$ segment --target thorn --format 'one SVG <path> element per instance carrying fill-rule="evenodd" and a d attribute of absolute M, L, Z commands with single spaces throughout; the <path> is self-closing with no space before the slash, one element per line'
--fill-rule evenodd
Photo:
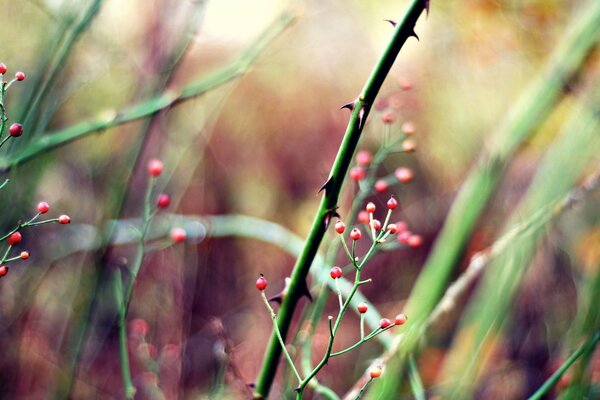
<path fill-rule="evenodd" d="M 397 23 L 396 21 L 389 19 L 385 19 L 384 21 L 388 22 L 394 27 L 396 27 Z"/>
<path fill-rule="evenodd" d="M 429 16 L 430 0 L 424 0 L 424 7 L 426 11 L 427 15 L 427 17 Z"/>
<path fill-rule="evenodd" d="M 325 229 L 326 231 L 331 221 L 334 217 L 341 218 L 341 217 L 337 211 L 337 208 L 339 207 L 335 207 L 335 208 L 328 210 L 324 218 Z"/>
<path fill-rule="evenodd" d="M 344 104 L 340 109 L 340 110 L 345 109 L 345 108 L 350 110 L 351 111 L 355 110 L 354 109 L 354 107 L 355 101 Z"/>
<path fill-rule="evenodd" d="M 332 186 L 334 181 L 332 176 L 330 176 L 327 180 L 320 188 L 318 192 L 319 193 L 324 190 L 325 190 L 325 194 L 327 194 L 327 192 L 331 187 Z"/>
<path fill-rule="evenodd" d="M 281 305 L 283 298 L 283 292 L 281 292 L 278 294 L 273 296 L 268 299 L 269 302 L 273 302 L 277 303 Z"/>
<path fill-rule="evenodd" d="M 307 297 L 310 302 L 314 301 L 313 300 L 312 296 L 309 290 L 307 285 L 306 280 L 303 280 L 300 289 L 300 297 L 305 296 Z"/>
<path fill-rule="evenodd" d="M 359 123 L 358 128 L 360 132 L 364 126 L 365 121 L 364 119 L 364 115 L 365 111 L 364 106 L 362 106 L 358 113 Z"/>
<path fill-rule="evenodd" d="M 410 36 L 414 36 L 419 42 L 420 40 L 418 36 L 414 30 L 408 35 Z"/>

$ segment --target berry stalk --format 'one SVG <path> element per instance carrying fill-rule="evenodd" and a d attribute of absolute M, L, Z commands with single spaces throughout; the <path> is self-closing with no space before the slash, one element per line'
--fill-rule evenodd
<path fill-rule="evenodd" d="M 329 220 L 335 212 L 340 192 L 352 158 L 358 144 L 363 127 L 376 97 L 400 50 L 409 37 L 414 35 L 414 28 L 417 20 L 428 5 L 427 0 L 413 0 L 403 18 L 396 26 L 393 37 L 372 72 L 360 95 L 353 104 L 351 117 L 332 168 L 330 178 L 324 186 L 325 192 L 314 220 L 303 250 L 294 267 L 291 277 L 291 282 L 286 296 L 284 297 L 277 321 L 281 336 L 285 339 L 287 335 L 297 303 L 301 296 L 306 285 L 305 281 L 312 263 L 315 257 L 327 227 L 325 221 Z M 278 362 L 281 356 L 281 348 L 277 335 L 273 332 L 268 346 L 260 373 L 257 380 L 256 392 L 259 396 L 267 397 L 277 369 Z"/>

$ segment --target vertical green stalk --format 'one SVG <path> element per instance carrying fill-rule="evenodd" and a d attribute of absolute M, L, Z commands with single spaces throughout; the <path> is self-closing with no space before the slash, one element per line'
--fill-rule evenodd
<path fill-rule="evenodd" d="M 330 178 L 324 186 L 325 192 L 313 222 L 302 252 L 297 260 L 291 275 L 291 280 L 287 294 L 284 298 L 278 314 L 278 324 L 281 335 L 285 339 L 289 329 L 296 306 L 306 287 L 306 277 L 318 250 L 326 230 L 326 221 L 334 215 L 342 185 L 372 105 L 401 48 L 409 37 L 414 35 L 414 30 L 417 20 L 428 4 L 428 0 L 412 0 L 402 20 L 397 23 L 393 36 L 372 72 L 359 96 L 353 104 L 353 110 L 345 133 L 332 168 Z M 273 333 L 269 342 L 257 381 L 256 388 L 256 395 L 260 397 L 267 397 L 276 372 L 281 353 L 277 335 Z"/>
<path fill-rule="evenodd" d="M 569 28 L 553 53 L 545 69 L 534 80 L 497 127 L 491 145 L 481 156 L 479 161 L 466 179 L 455 200 L 432 250 L 409 298 L 406 313 L 412 317 L 411 329 L 403 336 L 398 356 L 392 360 L 388 366 L 386 376 L 394 377 L 399 375 L 407 355 L 415 350 L 419 342 L 422 326 L 444 292 L 453 269 L 474 229 L 476 223 L 503 175 L 503 170 L 520 144 L 535 132 L 535 128 L 548 116 L 554 107 L 563 97 L 565 87 L 575 75 L 600 37 L 600 2 L 593 0 L 588 2 L 572 20 Z M 387 379 L 385 376 L 372 386 L 373 398 L 392 398 L 398 394 L 399 386 L 397 379 Z"/>

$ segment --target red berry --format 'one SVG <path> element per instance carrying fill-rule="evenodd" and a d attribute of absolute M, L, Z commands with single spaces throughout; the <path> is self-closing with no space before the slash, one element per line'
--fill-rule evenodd
<path fill-rule="evenodd" d="M 380 320 L 380 328 L 386 328 L 390 326 L 391 326 L 391 321 L 389 319 L 385 318 L 384 318 Z"/>
<path fill-rule="evenodd" d="M 256 287 L 259 291 L 263 291 L 267 286 L 267 280 L 262 275 L 257 279 L 256 283 Z"/>
<path fill-rule="evenodd" d="M 398 230 L 398 232 L 403 232 L 408 230 L 408 226 L 406 222 L 402 221 L 399 221 L 394 224 L 397 226 Z"/>
<path fill-rule="evenodd" d="M 411 236 L 412 234 L 410 231 L 406 230 L 402 231 L 401 230 L 397 237 L 399 242 L 403 244 L 408 244 L 408 240 Z"/>
<path fill-rule="evenodd" d="M 376 207 L 374 203 L 370 202 L 366 205 L 366 211 L 369 213 L 374 213 L 376 209 Z"/>
<path fill-rule="evenodd" d="M 137 318 L 138 319 L 133 319 L 129 324 L 129 334 L 135 336 L 144 337 L 148 334 L 149 330 L 149 326 L 147 322 L 143 319 Z"/>
<path fill-rule="evenodd" d="M 4 266 L 0 266 L 0 277 L 1 277 L 5 276 L 8 272 L 8 267 L 3 265 Z"/>
<path fill-rule="evenodd" d="M 366 178 L 366 172 L 363 168 L 359 167 L 352 167 L 350 170 L 350 175 L 351 179 L 355 181 L 360 181 Z"/>
<path fill-rule="evenodd" d="M 361 237 L 361 231 L 357 228 L 353 228 L 350 234 L 351 239 L 355 241 L 359 240 Z"/>
<path fill-rule="evenodd" d="M 362 167 L 366 167 L 370 164 L 372 160 L 372 156 L 370 152 L 365 150 L 361 151 L 359 151 L 356 156 L 356 161 L 358 165 Z"/>
<path fill-rule="evenodd" d="M 387 208 L 391 210 L 395 209 L 396 208 L 398 204 L 397 200 L 393 197 L 392 197 L 388 200 L 387 204 Z"/>
<path fill-rule="evenodd" d="M 402 124 L 401 129 L 406 135 L 414 134 L 416 130 L 415 127 L 414 123 L 413 123 L 409 121 Z"/>
<path fill-rule="evenodd" d="M 388 224 L 387 228 L 386 228 L 390 233 L 391 234 L 396 234 L 398 231 L 398 229 L 396 225 L 394 224 Z"/>
<path fill-rule="evenodd" d="M 380 377 L 382 373 L 382 369 L 379 367 L 372 367 L 369 372 L 371 380 L 372 379 L 374 379 Z"/>
<path fill-rule="evenodd" d="M 23 251 L 22 253 L 21 251 L 20 258 L 23 260 L 27 260 L 29 257 L 30 256 L 28 252 L 27 251 Z"/>
<path fill-rule="evenodd" d="M 170 200 L 171 202 L 170 196 L 167 194 L 162 193 L 162 194 L 159 195 L 157 201 L 157 206 L 160 208 L 167 208 L 170 204 Z"/>
<path fill-rule="evenodd" d="M 177 227 L 172 229 L 171 228 L 170 234 L 171 240 L 175 243 L 180 243 L 184 242 L 187 236 L 186 231 L 182 228 Z"/>
<path fill-rule="evenodd" d="M 22 238 L 22 234 L 21 236 L 20 232 L 14 232 L 8 237 L 7 241 L 9 245 L 13 246 L 21 242 Z"/>
<path fill-rule="evenodd" d="M 330 273 L 331 278 L 336 279 L 338 279 L 342 277 L 343 273 L 342 269 L 340 267 L 334 266 L 335 267 L 331 268 Z"/>
<path fill-rule="evenodd" d="M 63 215 L 65 214 L 58 216 L 58 222 L 61 224 L 69 224 L 71 221 L 70 217 L 67 215 Z"/>
<path fill-rule="evenodd" d="M 420 235 L 412 234 L 408 237 L 407 242 L 407 244 L 411 247 L 415 248 L 419 247 L 422 243 L 423 240 L 421 236 Z"/>
<path fill-rule="evenodd" d="M 395 120 L 395 116 L 393 112 L 387 112 L 382 115 L 382 121 L 386 124 L 390 124 L 394 122 Z"/>
<path fill-rule="evenodd" d="M 361 210 L 358 214 L 358 222 L 359 222 L 363 224 L 368 224 L 370 220 L 369 213 L 365 210 Z"/>
<path fill-rule="evenodd" d="M 49 207 L 48 203 L 44 202 L 40 202 L 37 207 L 37 209 L 40 214 L 44 214 L 48 212 L 49 211 Z"/>
<path fill-rule="evenodd" d="M 411 182 L 414 176 L 414 175 L 412 170 L 408 168 L 404 167 L 399 167 L 401 168 L 396 169 L 395 174 L 396 177 L 400 182 L 405 183 Z"/>
<path fill-rule="evenodd" d="M 373 219 L 370 223 L 370 227 L 377 231 L 381 229 L 381 222 L 379 220 L 375 219 Z"/>
<path fill-rule="evenodd" d="M 345 224 L 341 221 L 337 221 L 335 225 L 335 231 L 339 234 L 340 234 L 344 233 L 345 229 Z"/>
<path fill-rule="evenodd" d="M 416 149 L 416 143 L 414 140 L 410 139 L 406 139 L 402 144 L 403 150 L 408 153 L 414 152 Z"/>
<path fill-rule="evenodd" d="M 24 72 L 20 71 L 15 74 L 15 78 L 19 81 L 21 81 L 25 80 L 26 76 Z"/>
<path fill-rule="evenodd" d="M 384 192 L 388 189 L 388 185 L 386 181 L 384 180 L 377 180 L 374 186 L 375 191 L 379 193 L 383 193 Z"/>
<path fill-rule="evenodd" d="M 13 123 L 9 128 L 9 132 L 10 136 L 14 137 L 18 137 L 22 135 L 23 133 L 23 128 L 21 124 L 17 123 Z"/>
<path fill-rule="evenodd" d="M 374 107 L 377 111 L 382 111 L 388 107 L 389 103 L 390 102 L 386 99 L 380 99 L 376 101 Z"/>
<path fill-rule="evenodd" d="M 368 308 L 367 304 L 365 303 L 360 303 L 357 307 L 359 313 L 363 314 L 367 312 Z"/>
<path fill-rule="evenodd" d="M 158 176 L 162 173 L 163 169 L 163 164 L 160 160 L 156 159 L 153 159 L 149 161 L 147 165 L 147 169 L 150 175 L 154 177 Z"/>
<path fill-rule="evenodd" d="M 402 325 L 407 322 L 407 317 L 405 314 L 401 313 L 402 314 L 398 314 L 395 318 L 395 325 Z"/>
<path fill-rule="evenodd" d="M 4 63 L 0 63 L 0 74 L 5 74 L 7 70 L 7 68 L 5 64 Z"/>

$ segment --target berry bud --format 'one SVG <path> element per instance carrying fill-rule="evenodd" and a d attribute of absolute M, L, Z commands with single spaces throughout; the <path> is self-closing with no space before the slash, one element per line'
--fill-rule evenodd
<path fill-rule="evenodd" d="M 387 204 L 387 208 L 391 210 L 395 209 L 396 208 L 398 204 L 397 200 L 393 197 L 392 197 L 388 200 Z"/>
<path fill-rule="evenodd" d="M 58 216 L 58 222 L 61 224 L 69 224 L 71 221 L 70 217 L 67 215 L 63 215 L 65 214 Z"/>
<path fill-rule="evenodd" d="M 49 211 L 49 207 L 48 203 L 44 202 L 40 202 L 37 207 L 37 209 L 40 214 L 44 214 L 48 212 Z"/>
<path fill-rule="evenodd" d="M 394 122 L 395 120 L 395 116 L 393 112 L 387 112 L 382 115 L 382 121 L 386 124 L 390 124 Z"/>
<path fill-rule="evenodd" d="M 394 224 L 388 224 L 387 228 L 386 228 L 390 233 L 391 234 L 396 234 L 398 231 L 398 229 L 396 225 Z"/>
<path fill-rule="evenodd" d="M 352 167 L 350 170 L 350 176 L 352 180 L 356 181 L 360 181 L 366 178 L 366 173 L 364 169 L 360 167 Z"/>
<path fill-rule="evenodd" d="M 411 247 L 415 248 L 419 247 L 422 243 L 423 240 L 421 236 L 420 235 L 412 234 L 408 237 L 407 242 L 407 244 Z"/>
<path fill-rule="evenodd" d="M 256 287 L 259 291 L 263 291 L 267 286 L 267 280 L 262 275 L 257 279 L 256 283 Z"/>
<path fill-rule="evenodd" d="M 408 153 L 414 152 L 416 149 L 416 143 L 414 140 L 408 139 L 402 143 L 403 150 Z"/>
<path fill-rule="evenodd" d="M 21 251 L 20 258 L 23 260 L 27 260 L 29 257 L 30 256 L 28 252 L 27 251 L 23 251 L 22 253 Z"/>
<path fill-rule="evenodd" d="M 17 123 L 13 123 L 9 128 L 9 132 L 10 136 L 14 137 L 18 137 L 22 135 L 23 133 L 23 128 L 21 124 Z"/>
<path fill-rule="evenodd" d="M 395 325 L 402 325 L 407 322 L 407 317 L 405 314 L 401 313 L 402 314 L 398 314 L 395 318 Z"/>
<path fill-rule="evenodd" d="M 380 328 L 386 328 L 390 326 L 391 326 L 391 321 L 389 319 L 385 318 L 384 318 L 380 320 Z"/>
<path fill-rule="evenodd" d="M 340 234 L 344 233 L 345 229 L 345 224 L 341 221 L 337 221 L 335 225 L 335 231 L 339 234 Z"/>
<path fill-rule="evenodd" d="M 374 203 L 370 202 L 366 205 L 366 211 L 369 213 L 374 213 L 376 209 L 376 207 Z"/>
<path fill-rule="evenodd" d="M 330 274 L 331 278 L 336 279 L 338 279 L 342 277 L 343 273 L 342 269 L 339 267 L 335 266 L 330 270 Z"/>
<path fill-rule="evenodd" d="M 158 176 L 162 173 L 163 169 L 163 164 L 160 160 L 156 159 L 153 159 L 149 161 L 147 165 L 147 169 L 150 175 L 154 177 Z"/>
<path fill-rule="evenodd" d="M 379 180 L 374 184 L 374 188 L 376 192 L 381 193 L 385 192 L 388 188 L 388 185 L 386 181 L 384 180 Z"/>
<path fill-rule="evenodd" d="M 158 208 L 167 208 L 170 204 L 170 200 L 171 202 L 170 196 L 167 194 L 162 193 L 158 196 L 157 200 L 157 204 Z"/>
<path fill-rule="evenodd" d="M 414 176 L 414 175 L 412 170 L 408 168 L 404 167 L 399 167 L 401 168 L 396 169 L 395 174 L 396 177 L 400 182 L 405 183 L 411 182 Z"/>
<path fill-rule="evenodd" d="M 379 367 L 372 367 L 369 372 L 370 378 L 373 379 L 380 377 L 382 373 L 382 369 Z"/>
<path fill-rule="evenodd" d="M 399 242 L 403 244 L 408 244 L 408 241 L 412 234 L 410 231 L 406 230 L 402 231 L 401 230 L 397 237 Z"/>
<path fill-rule="evenodd" d="M 359 240 L 361 237 L 361 231 L 357 228 L 353 228 L 350 234 L 351 239 L 355 241 Z"/>
<path fill-rule="evenodd" d="M 21 81 L 25 80 L 26 76 L 24 72 L 20 71 L 15 74 L 15 78 L 19 81 Z"/>
<path fill-rule="evenodd" d="M 4 265 L 0 266 L 0 277 L 1 277 L 5 276 L 8 272 L 8 267 Z"/>
<path fill-rule="evenodd" d="M 146 337 L 149 331 L 149 326 L 147 322 L 143 319 L 137 318 L 132 320 L 129 324 L 129 334 L 132 335 L 140 337 Z"/>
<path fill-rule="evenodd" d="M 370 227 L 377 231 L 381 229 L 381 222 L 379 220 L 375 219 L 374 218 L 371 222 L 370 220 Z"/>
<path fill-rule="evenodd" d="M 170 234 L 171 240 L 175 243 L 180 243 L 184 242 L 187 236 L 186 231 L 182 228 L 177 227 L 172 229 L 171 228 Z"/>
<path fill-rule="evenodd" d="M 358 217 L 357 218 L 359 223 L 364 224 L 368 224 L 370 220 L 369 215 L 369 214 L 366 210 L 362 210 L 358 213 Z"/>
<path fill-rule="evenodd" d="M 409 135 L 414 134 L 416 130 L 415 127 L 414 123 L 413 123 L 409 121 L 402 124 L 401 129 L 405 134 Z"/>
<path fill-rule="evenodd" d="M 368 308 L 367 304 L 365 303 L 360 303 L 357 307 L 359 313 L 363 314 L 367 312 Z"/>
<path fill-rule="evenodd" d="M 365 150 L 361 151 L 359 151 L 356 156 L 356 161 L 358 165 L 362 167 L 366 167 L 370 164 L 372 160 L 372 156 L 370 152 Z"/>
<path fill-rule="evenodd" d="M 7 239 L 7 241 L 10 246 L 13 246 L 21 242 L 22 238 L 22 234 L 21 236 L 20 232 L 13 232 Z"/>
<path fill-rule="evenodd" d="M 2 74 L 2 75 L 6 73 L 7 69 L 6 65 L 4 63 L 0 63 L 0 74 Z"/>

